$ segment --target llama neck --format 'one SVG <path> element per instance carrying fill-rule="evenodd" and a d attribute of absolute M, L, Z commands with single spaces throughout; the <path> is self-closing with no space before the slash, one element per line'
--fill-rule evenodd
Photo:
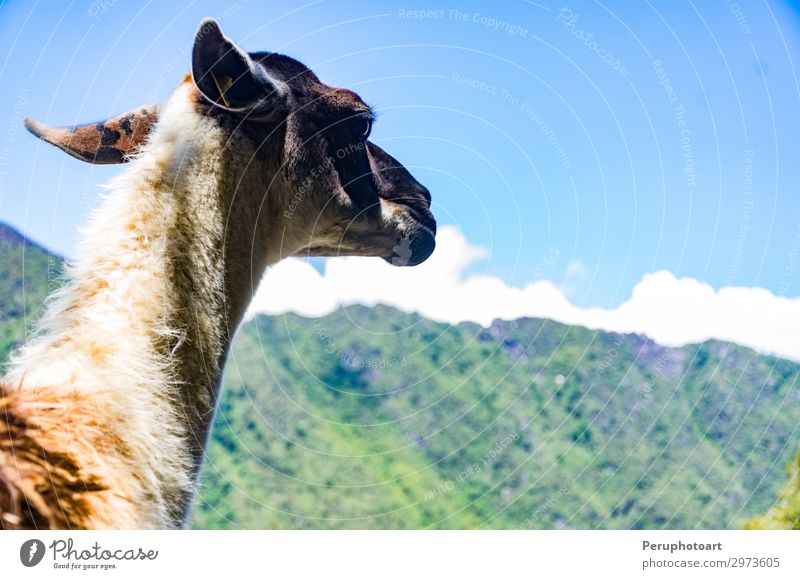
<path fill-rule="evenodd" d="M 234 198 L 237 187 L 248 190 L 257 187 L 258 167 L 246 167 L 252 157 L 230 152 L 248 150 L 244 144 L 234 142 L 211 120 L 196 114 L 188 97 L 179 90 L 170 100 L 144 151 L 110 187 L 112 191 L 91 220 L 65 287 L 55 297 L 43 322 L 44 333 L 24 350 L 12 375 L 25 385 L 77 390 L 90 397 L 124 447 L 132 475 L 143 484 L 136 499 L 144 505 L 156 503 L 157 515 L 145 526 L 170 526 L 184 521 L 213 416 L 221 375 L 230 340 L 245 310 L 252 291 L 271 257 L 254 259 L 250 249 L 270 244 L 269 229 L 261 222 L 270 212 L 249 212 Z"/>

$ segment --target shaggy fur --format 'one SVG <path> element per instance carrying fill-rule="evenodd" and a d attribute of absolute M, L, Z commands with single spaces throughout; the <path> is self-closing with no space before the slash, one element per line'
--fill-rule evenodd
<path fill-rule="evenodd" d="M 126 495 L 133 504 L 145 505 L 128 524 L 114 526 L 141 528 L 168 528 L 182 525 L 192 492 L 192 483 L 214 408 L 214 397 L 226 351 L 228 338 L 224 255 L 224 213 L 215 197 L 222 183 L 233 189 L 234 171 L 241 172 L 240 162 L 225 154 L 225 134 L 212 120 L 198 115 L 192 106 L 191 85 L 185 82 L 165 106 L 165 111 L 148 144 L 124 174 L 109 185 L 110 191 L 84 231 L 77 256 L 67 269 L 68 282 L 51 297 L 38 335 L 14 357 L 8 382 L 22 384 L 21 391 L 37 389 L 36 396 L 56 398 L 65 394 L 83 398 L 106 430 L 125 443 L 125 451 L 114 457 L 125 465 L 117 479 L 128 479 Z M 82 460 L 82 453 L 76 449 L 68 453 Z"/>
<path fill-rule="evenodd" d="M 137 125 L 115 162 L 130 162 L 126 170 L 108 185 L 109 191 L 83 231 L 78 253 L 66 270 L 67 283 L 52 295 L 36 336 L 14 356 L 5 384 L 0 421 L 0 505 L 5 527 L 174 528 L 185 524 L 215 409 L 222 372 L 230 341 L 266 268 L 287 255 L 371 255 L 391 259 L 398 244 L 409 250 L 410 258 L 397 265 L 411 265 L 424 261 L 433 249 L 435 227 L 428 193 L 405 169 L 366 138 L 364 104 L 354 93 L 322 84 L 311 71 L 288 57 L 265 53 L 247 55 L 223 36 L 214 22 L 204 22 L 196 38 L 192 72 L 162 106 L 147 108 L 159 117 Z M 109 163 L 110 154 L 94 155 L 91 147 L 108 146 L 107 127 L 123 127 L 123 117 L 104 123 L 100 139 L 79 128 L 82 138 L 71 139 L 63 132 L 29 121 L 37 135 L 84 160 Z M 208 83 L 208 74 L 223 82 Z"/>

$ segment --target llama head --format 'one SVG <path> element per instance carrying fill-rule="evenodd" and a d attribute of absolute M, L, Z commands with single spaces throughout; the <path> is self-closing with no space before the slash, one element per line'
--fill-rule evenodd
<path fill-rule="evenodd" d="M 236 197 L 260 213 L 269 204 L 270 227 L 282 228 L 282 255 L 315 256 L 363 255 L 381 257 L 395 265 L 416 265 L 427 259 L 434 249 L 436 224 L 430 210 L 431 195 L 400 163 L 368 139 L 374 118 L 372 110 L 352 91 L 326 85 L 305 65 L 285 55 L 267 52 L 247 53 L 223 35 L 215 20 L 203 20 L 194 40 L 191 77 L 187 77 L 183 89 L 194 111 L 223 131 L 227 147 L 237 147 L 235 154 L 260 175 L 260 179 L 237 179 Z M 141 148 L 162 116 L 168 116 L 168 108 L 149 105 L 102 122 L 68 128 L 49 127 L 26 118 L 26 127 L 33 133 L 82 161 L 105 164 L 126 162 Z"/>

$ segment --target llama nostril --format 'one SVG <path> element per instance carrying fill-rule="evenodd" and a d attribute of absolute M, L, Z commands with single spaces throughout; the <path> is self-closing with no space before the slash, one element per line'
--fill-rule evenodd
<path fill-rule="evenodd" d="M 429 190 L 425 187 L 420 185 L 420 192 L 423 197 L 426 201 L 429 207 L 431 203 L 432 199 Z"/>
<path fill-rule="evenodd" d="M 427 230 L 431 236 L 435 236 L 437 229 L 437 225 L 435 219 L 429 209 L 426 208 L 422 210 L 418 208 L 410 210 L 415 220 L 419 225 L 421 229 Z"/>

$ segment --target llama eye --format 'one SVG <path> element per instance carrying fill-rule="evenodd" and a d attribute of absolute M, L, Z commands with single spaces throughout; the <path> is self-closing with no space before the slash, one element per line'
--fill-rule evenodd
<path fill-rule="evenodd" d="M 360 122 L 359 135 L 364 140 L 368 138 L 371 132 L 372 125 L 372 121 L 366 118 L 362 118 L 359 122 Z"/>

